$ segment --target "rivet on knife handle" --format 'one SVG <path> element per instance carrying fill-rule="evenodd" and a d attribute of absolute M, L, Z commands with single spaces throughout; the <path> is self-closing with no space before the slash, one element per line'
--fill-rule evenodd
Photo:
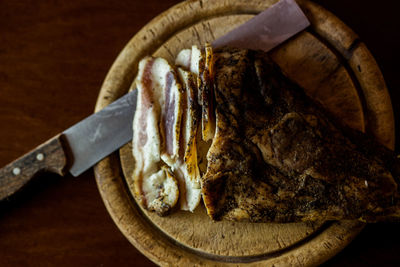
<path fill-rule="evenodd" d="M 61 134 L 59 134 L 16 160 L 12 162 L 0 170 L 0 201 L 16 192 L 20 189 L 32 178 L 38 173 L 44 171 L 53 172 L 63 176 L 65 172 L 64 172 L 67 162 L 66 156 L 62 145 Z"/>

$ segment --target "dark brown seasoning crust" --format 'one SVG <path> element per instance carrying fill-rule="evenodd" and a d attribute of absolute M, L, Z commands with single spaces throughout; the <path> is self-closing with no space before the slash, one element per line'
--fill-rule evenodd
<path fill-rule="evenodd" d="M 194 144 L 196 141 L 196 134 L 198 126 L 198 121 L 199 115 L 201 112 L 200 107 L 197 101 L 198 97 L 197 95 L 198 91 L 194 89 L 197 88 L 197 83 L 196 83 L 194 74 L 190 74 L 190 79 L 188 80 L 189 86 L 187 87 L 186 94 L 186 108 L 187 108 L 191 111 L 188 115 L 185 111 L 186 116 L 189 115 L 192 117 L 193 124 L 192 126 L 194 129 L 194 135 L 189 137 L 189 141 L 185 150 L 184 157 L 184 162 L 190 165 L 191 167 L 189 160 L 192 156 L 194 152 L 191 148 Z M 188 171 L 191 172 L 192 170 Z"/>
<path fill-rule="evenodd" d="M 204 141 L 208 141 L 212 139 L 214 135 L 215 122 L 214 105 L 214 98 L 213 100 L 214 91 L 213 84 L 214 86 L 213 75 L 213 52 L 212 48 L 210 44 L 206 44 L 205 48 L 205 52 L 201 59 L 199 63 L 199 96 L 200 98 L 199 102 L 202 108 L 202 138 Z"/>
<path fill-rule="evenodd" d="M 216 133 L 207 157 L 208 161 L 207 173 L 202 177 L 203 200 L 211 219 L 245 220 L 253 222 L 286 222 L 351 219 L 356 219 L 369 222 L 400 219 L 400 207 L 398 185 L 400 172 L 395 154 L 364 134 L 348 128 L 335 121 L 321 106 L 305 95 L 302 89 L 283 75 L 278 66 L 273 63 L 265 53 L 231 48 L 223 48 L 215 52 L 215 97 Z"/>

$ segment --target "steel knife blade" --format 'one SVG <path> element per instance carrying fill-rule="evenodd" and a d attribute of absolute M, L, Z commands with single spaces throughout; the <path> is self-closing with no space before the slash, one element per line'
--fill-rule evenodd
<path fill-rule="evenodd" d="M 77 176 L 111 153 L 125 144 L 132 139 L 133 131 L 132 127 L 133 117 L 136 107 L 137 90 L 134 90 L 115 101 L 100 111 L 90 116 L 64 131 L 63 134 L 69 146 L 72 163 L 70 166 L 69 171 L 73 176 Z"/>
<path fill-rule="evenodd" d="M 132 127 L 132 121 L 136 106 L 137 91 L 133 90 L 104 108 L 74 125 L 6 166 L 0 169 L 0 201 L 6 198 L 14 193 L 24 186 L 34 175 L 42 171 L 48 171 L 56 173 L 63 176 L 68 170 L 73 176 L 77 176 L 114 151 L 131 140 L 133 132 Z"/>
<path fill-rule="evenodd" d="M 0 171 L 0 200 L 4 199 L 16 192 L 30 180 L 37 173 L 43 171 L 51 171 L 63 175 L 69 171 L 73 176 L 77 176 L 131 140 L 133 134 L 132 123 L 136 105 L 137 91 L 133 90 L 98 112 L 81 121 L 4 167 Z M 268 51 L 304 29 L 311 24 L 294 0 L 281 0 L 245 23 L 211 43 L 215 47 L 230 45 L 243 48 L 259 49 Z"/>

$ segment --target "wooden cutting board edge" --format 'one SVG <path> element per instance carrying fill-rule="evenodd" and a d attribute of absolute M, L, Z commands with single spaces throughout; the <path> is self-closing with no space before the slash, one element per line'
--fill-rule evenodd
<path fill-rule="evenodd" d="M 298 1 L 301 6 L 314 25 L 316 20 L 321 22 L 318 27 L 312 29 L 332 45 L 344 57 L 358 82 L 364 98 L 364 107 L 368 123 L 367 128 L 382 142 L 393 149 L 394 142 L 394 126 L 393 113 L 388 92 L 381 73 L 375 61 L 364 44 L 358 41 L 358 37 L 338 19 L 328 12 L 312 2 L 304 1 Z M 219 265 L 224 263 L 224 259 L 210 257 L 189 251 L 166 237 L 157 235 L 156 230 L 145 220 L 136 207 L 124 180 L 117 154 L 113 154 L 98 164 L 95 168 L 96 178 L 101 195 L 107 208 L 117 225 L 127 238 L 144 254 L 156 263 L 163 265 L 172 264 L 176 265 L 193 264 Z M 198 9 L 214 17 L 232 4 L 227 1 L 217 1 L 220 5 L 214 10 L 206 10 L 211 5 L 210 1 L 187 1 L 176 6 L 157 17 L 146 26 L 129 42 L 115 62 L 105 80 L 97 101 L 96 111 L 107 105 L 127 91 L 132 81 L 135 70 L 134 62 L 150 51 L 148 47 L 160 45 L 175 31 L 168 29 L 163 33 L 159 39 L 151 44 L 142 44 L 148 48 L 137 54 L 136 58 L 126 58 L 127 55 L 136 49 L 135 44 L 138 40 L 146 41 L 143 32 L 152 35 L 158 34 L 149 30 L 156 24 L 166 24 L 165 17 L 172 17 L 174 12 L 181 12 L 186 9 Z M 316 265 L 321 263 L 333 256 L 350 242 L 358 233 L 363 228 L 363 224 L 352 222 L 339 222 L 339 225 L 332 225 L 329 239 L 327 230 L 321 233 L 308 243 L 297 247 L 295 251 L 288 252 L 277 258 L 267 258 L 262 256 L 251 259 L 252 264 L 271 264 L 276 263 Z M 250 5 L 248 1 L 236 1 L 230 12 L 235 13 L 246 7 L 249 13 L 257 13 L 260 9 L 259 5 L 265 7 L 276 1 L 250 1 L 254 6 Z M 333 25 L 342 29 L 332 36 L 328 31 Z M 188 27 L 191 22 L 183 20 L 176 23 L 183 28 Z M 203 13 L 199 11 L 194 19 L 200 21 Z M 333 242 L 321 242 L 327 238 Z"/>

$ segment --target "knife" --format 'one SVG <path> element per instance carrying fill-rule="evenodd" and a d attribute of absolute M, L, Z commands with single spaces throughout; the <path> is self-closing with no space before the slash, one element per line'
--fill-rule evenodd
<path fill-rule="evenodd" d="M 133 90 L 98 112 L 90 116 L 47 141 L 26 154 L 0 169 L 0 201 L 12 195 L 20 189 L 38 173 L 46 171 L 55 173 L 63 176 L 68 172 L 76 177 L 102 159 L 118 149 L 132 139 L 133 132 L 132 125 L 133 117 L 136 107 L 137 91 Z M 294 0 L 281 0 L 234 30 L 216 40 L 211 44 L 216 48 L 224 45 L 228 45 L 244 48 L 259 49 L 268 51 L 307 27 L 310 23 Z M 248 40 L 254 40 L 250 45 Z"/>

